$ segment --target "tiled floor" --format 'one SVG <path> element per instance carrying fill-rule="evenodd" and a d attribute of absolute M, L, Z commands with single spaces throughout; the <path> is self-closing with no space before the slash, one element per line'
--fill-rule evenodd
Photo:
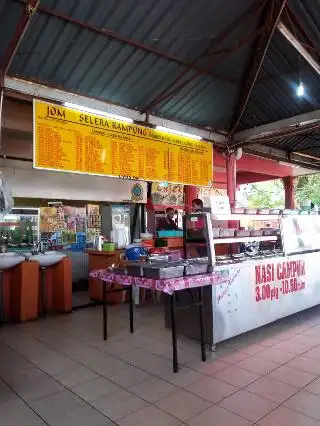
<path fill-rule="evenodd" d="M 106 344 L 101 338 L 101 306 L 78 311 L 70 315 L 51 317 L 27 324 L 4 326 L 0 329 L 0 424 L 7 426 L 35 426 L 39 425 L 66 426 L 98 426 L 109 425 L 132 426 L 173 426 L 185 424 L 192 426 L 320 426 L 320 307 L 281 321 L 219 345 L 215 354 L 210 354 L 206 363 L 200 361 L 199 343 L 186 339 L 179 340 L 179 359 L 182 367 L 177 375 L 172 372 L 170 331 L 164 329 L 162 308 L 158 306 L 141 307 L 136 310 L 136 332 L 132 336 L 128 331 L 128 310 L 126 306 L 117 306 L 109 308 L 109 339 Z"/>

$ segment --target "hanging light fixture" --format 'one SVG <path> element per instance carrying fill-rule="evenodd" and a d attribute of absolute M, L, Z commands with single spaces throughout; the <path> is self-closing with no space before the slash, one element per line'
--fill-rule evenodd
<path fill-rule="evenodd" d="M 304 86 L 302 82 L 300 80 L 300 83 L 298 87 L 297 88 L 296 93 L 298 97 L 302 97 L 304 94 Z"/>

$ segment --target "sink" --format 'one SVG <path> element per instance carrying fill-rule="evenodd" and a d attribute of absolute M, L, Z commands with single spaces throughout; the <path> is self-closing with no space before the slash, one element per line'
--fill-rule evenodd
<path fill-rule="evenodd" d="M 25 261 L 25 257 L 16 253 L 12 252 L 7 252 L 9 253 L 0 253 L 0 270 L 4 270 L 9 269 Z"/>
<path fill-rule="evenodd" d="M 66 255 L 63 253 L 58 252 L 54 251 L 47 251 L 49 252 L 42 253 L 38 253 L 34 255 L 27 253 L 25 253 L 26 258 L 30 261 L 35 261 L 39 263 L 41 268 L 42 267 L 48 267 L 53 265 L 61 261 Z"/>

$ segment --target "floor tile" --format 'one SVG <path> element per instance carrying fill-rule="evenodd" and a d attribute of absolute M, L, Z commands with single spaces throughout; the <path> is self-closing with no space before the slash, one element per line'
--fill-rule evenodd
<path fill-rule="evenodd" d="M 269 374 L 268 377 L 272 378 L 279 381 L 286 383 L 290 385 L 302 388 L 311 382 L 316 379 L 316 375 L 310 373 L 297 370 L 283 365 L 276 370 Z"/>
<path fill-rule="evenodd" d="M 250 345 L 245 345 L 245 346 L 241 348 L 240 352 L 244 353 L 245 354 L 254 355 L 260 352 L 265 349 L 265 347 L 259 344 L 248 344 Z"/>
<path fill-rule="evenodd" d="M 301 356 L 294 359 L 286 365 L 297 370 L 299 370 L 311 373 L 316 375 L 320 375 L 320 360 L 311 359 L 303 356 Z"/>
<path fill-rule="evenodd" d="M 125 390 L 121 390 L 105 397 L 98 399 L 91 404 L 99 411 L 109 418 L 115 421 L 132 413 L 137 411 L 143 407 L 148 405 L 148 403 L 140 398 Z"/>
<path fill-rule="evenodd" d="M 316 380 L 312 382 L 307 386 L 306 386 L 304 390 L 311 392 L 315 394 L 320 395 L 320 378 L 317 378 Z"/>
<path fill-rule="evenodd" d="M 282 342 L 281 341 L 275 337 L 268 337 L 260 340 L 260 344 L 267 347 L 272 347 Z"/>
<path fill-rule="evenodd" d="M 41 356 L 35 363 L 38 367 L 46 373 L 52 376 L 57 375 L 63 372 L 72 370 L 80 367 L 80 364 L 73 360 L 53 350 L 49 350 L 45 356 Z"/>
<path fill-rule="evenodd" d="M 111 371 L 102 375 L 118 385 L 126 388 L 150 379 L 152 376 L 148 373 L 140 369 L 129 365 L 125 365 L 127 366 L 117 371 Z"/>
<path fill-rule="evenodd" d="M 257 354 L 257 357 L 265 359 L 280 364 L 284 364 L 290 361 L 296 357 L 296 355 L 288 352 L 283 351 L 273 348 L 269 348 L 262 351 Z"/>
<path fill-rule="evenodd" d="M 202 380 L 201 380 L 186 388 L 190 392 L 212 403 L 216 403 L 236 392 L 238 388 L 212 377 L 208 377 Z"/>
<path fill-rule="evenodd" d="M 299 334 L 288 340 L 291 342 L 300 344 L 304 346 L 309 349 L 313 348 L 319 345 L 319 338 L 317 337 L 313 337 L 305 335 L 302 333 L 303 334 Z"/>
<path fill-rule="evenodd" d="M 320 360 L 320 346 L 317 347 L 312 349 L 303 354 L 304 357 L 307 358 L 315 359 Z M 320 340 L 320 335 L 319 337 L 319 342 Z"/>
<path fill-rule="evenodd" d="M 64 387 L 62 386 L 52 378 L 40 370 L 36 368 L 31 368 L 24 372 L 11 377 L 8 381 L 9 384 L 16 393 L 23 399 L 28 402 L 32 401 L 52 395 L 63 391 Z"/>
<path fill-rule="evenodd" d="M 199 359 L 196 363 L 188 364 L 187 363 L 187 367 L 188 367 L 206 375 L 213 375 L 229 367 L 229 364 L 223 361 L 215 359 L 216 360 L 212 360 L 205 362 L 199 361 Z"/>
<path fill-rule="evenodd" d="M 60 383 L 69 388 L 74 387 L 82 383 L 84 383 L 99 377 L 97 374 L 85 367 L 81 366 L 78 368 L 69 370 L 59 374 L 59 375 L 55 376 L 55 379 Z"/>
<path fill-rule="evenodd" d="M 21 398 L 18 397 L 16 393 L 15 393 L 3 382 L 2 382 L 0 378 L 0 411 L 2 408 L 2 410 L 6 409 L 8 410 L 13 409 L 18 406 L 24 404 Z"/>
<path fill-rule="evenodd" d="M 276 408 L 277 404 L 261 397 L 257 395 L 251 393 L 244 390 L 241 390 L 236 393 L 225 399 L 221 402 L 218 405 L 250 421 L 255 422 L 259 421 L 263 417 Z"/>
<path fill-rule="evenodd" d="M 178 420 L 166 413 L 152 406 L 150 406 L 141 409 L 134 413 L 117 421 L 119 426 L 150 426 L 152 423 L 152 426 L 178 426 L 183 424 Z"/>
<path fill-rule="evenodd" d="M 69 391 L 65 390 L 57 394 L 47 397 L 41 399 L 30 403 L 31 408 L 42 418 L 49 423 L 57 420 L 64 417 L 67 414 L 78 409 L 86 403 L 80 399 L 75 395 Z"/>
<path fill-rule="evenodd" d="M 153 403 L 179 390 L 178 388 L 170 383 L 163 380 L 155 377 L 148 380 L 130 387 L 128 390 L 136 395 L 149 402 Z"/>
<path fill-rule="evenodd" d="M 50 422 L 50 426 L 114 426 L 114 422 L 113 422 L 101 413 L 95 409 L 87 405 L 73 411 L 65 414 L 64 416 Z"/>
<path fill-rule="evenodd" d="M 107 379 L 102 377 L 98 378 L 72 388 L 72 392 L 74 393 L 86 401 L 91 402 L 107 396 L 113 393 L 121 391 L 121 388 Z"/>
<path fill-rule="evenodd" d="M 263 359 L 264 358 L 259 358 L 256 356 L 250 356 L 250 357 L 238 363 L 236 366 L 245 370 L 248 371 L 258 374 L 263 375 L 267 374 L 272 371 L 279 367 L 279 364 L 272 361 Z"/>
<path fill-rule="evenodd" d="M 235 386 L 240 387 L 244 387 L 253 382 L 261 377 L 261 376 L 251 372 L 232 366 L 229 366 L 231 367 L 218 373 L 213 376 L 220 380 Z"/>
<path fill-rule="evenodd" d="M 26 405 L 22 405 L 13 409 L 0 409 L 0 413 L 1 423 L 4 426 L 44 426 L 45 422 L 38 416 Z"/>
<path fill-rule="evenodd" d="M 233 365 L 238 363 L 242 361 L 250 356 L 250 354 L 243 352 L 237 351 L 233 351 L 232 353 L 222 356 L 219 360 L 225 363 Z"/>
<path fill-rule="evenodd" d="M 185 421 L 198 414 L 203 411 L 210 406 L 210 403 L 188 392 L 181 390 L 159 401 L 155 404 L 162 410 L 166 412 L 176 418 L 182 421 Z"/>
<path fill-rule="evenodd" d="M 230 411 L 218 406 L 214 406 L 206 410 L 193 418 L 187 422 L 188 425 L 193 426 L 252 426 L 252 423 L 245 419 L 235 414 Z"/>
<path fill-rule="evenodd" d="M 258 395 L 276 403 L 281 403 L 283 402 L 299 391 L 299 388 L 271 379 L 266 376 L 251 384 L 244 389 L 248 391 Z"/>
<path fill-rule="evenodd" d="M 298 343 L 293 343 L 289 341 L 284 341 L 274 346 L 275 349 L 282 350 L 282 351 L 291 353 L 297 355 L 301 355 L 309 350 L 308 349 L 308 348 Z"/>
<path fill-rule="evenodd" d="M 316 421 L 299 413 L 293 411 L 281 406 L 276 409 L 269 414 L 258 422 L 257 426 L 319 426 L 319 422 Z"/>
<path fill-rule="evenodd" d="M 171 368 L 169 373 L 164 374 L 162 378 L 167 381 L 177 386 L 184 387 L 186 387 L 206 377 L 205 376 L 205 375 L 199 372 L 183 366 L 180 366 L 179 369 L 178 374 L 172 372 L 172 366 L 171 364 Z"/>
<path fill-rule="evenodd" d="M 319 396 L 309 392 L 302 390 L 287 401 L 284 405 L 288 408 L 315 419 L 320 421 L 320 400 Z"/>

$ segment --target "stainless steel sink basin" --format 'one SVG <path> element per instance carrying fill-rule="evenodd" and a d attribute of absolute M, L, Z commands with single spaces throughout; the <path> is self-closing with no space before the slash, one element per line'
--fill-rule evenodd
<path fill-rule="evenodd" d="M 40 267 L 44 268 L 47 267 L 54 265 L 61 261 L 66 255 L 63 253 L 58 252 L 54 251 L 47 251 L 49 252 L 42 253 L 38 253 L 34 255 L 27 253 L 25 253 L 26 258 L 30 261 L 35 261 L 39 263 Z"/>
<path fill-rule="evenodd" d="M 9 269 L 16 266 L 24 261 L 25 261 L 25 257 L 17 253 L 11 252 L 7 252 L 9 253 L 0 253 L 0 270 L 4 270 Z"/>

